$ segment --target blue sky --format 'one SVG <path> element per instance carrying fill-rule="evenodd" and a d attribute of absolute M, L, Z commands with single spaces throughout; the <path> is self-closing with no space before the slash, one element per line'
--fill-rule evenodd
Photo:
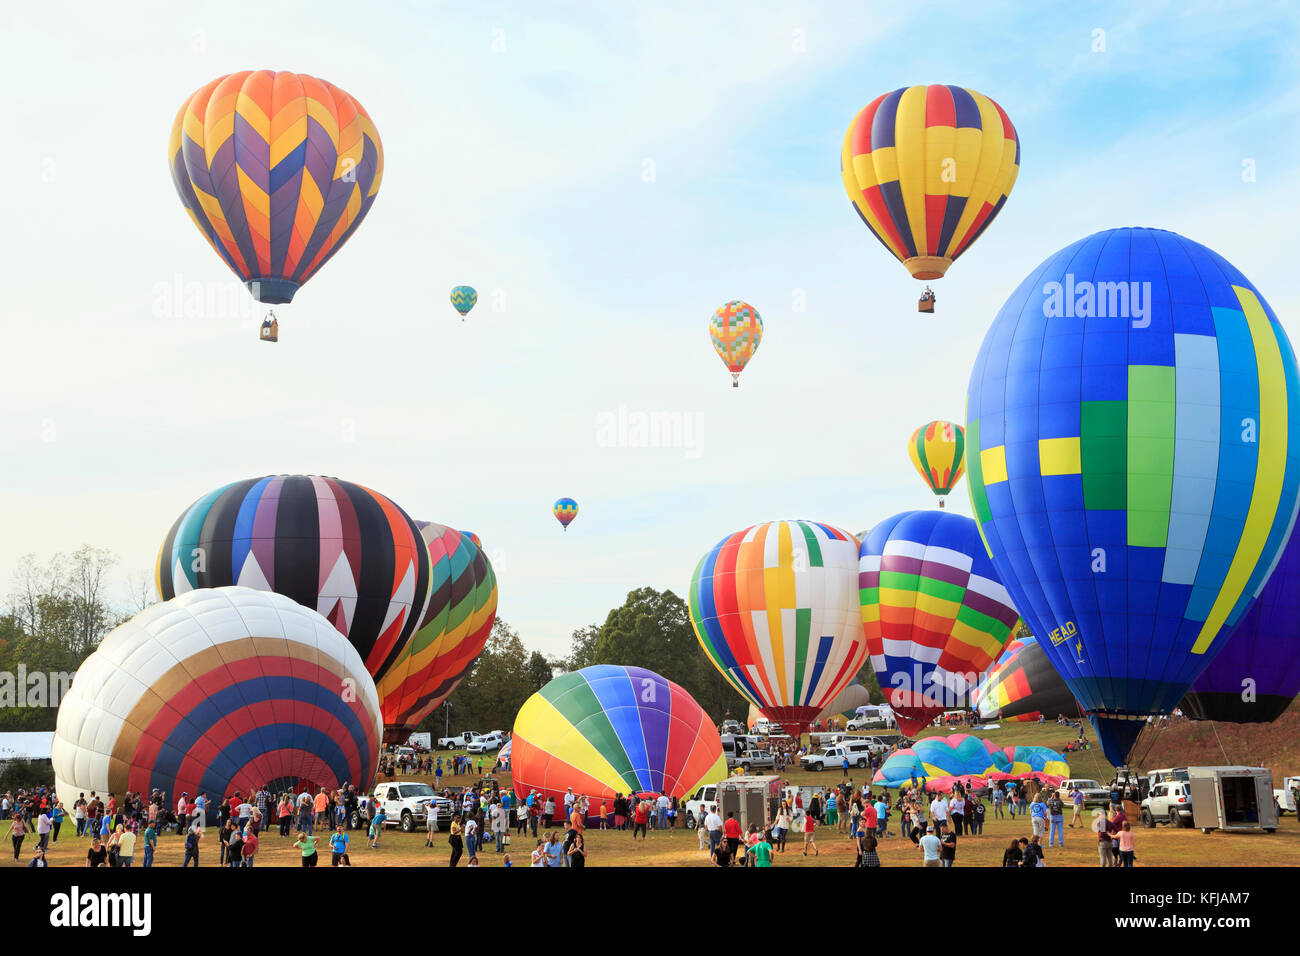
<path fill-rule="evenodd" d="M 166 527 L 195 497 L 228 480 L 281 471 L 332 474 L 383 490 L 412 514 L 479 532 L 501 576 L 501 613 L 533 647 L 560 654 L 574 628 L 600 619 L 637 585 L 685 590 L 697 559 L 722 536 L 756 521 L 803 516 L 859 531 L 895 512 L 932 504 L 904 453 L 911 429 L 933 418 L 963 419 L 967 376 L 980 340 L 1005 296 L 1047 254 L 1094 230 L 1132 224 L 1168 227 L 1215 248 L 1249 275 L 1292 331 L 1299 299 L 1294 266 L 1295 184 L 1300 173 L 1299 14 L 1285 4 L 987 5 L 963 14 L 952 4 L 546 4 L 385 4 L 365 9 L 345 3 L 155 3 L 8 7 L 0 16 L 0 71 L 11 94 L 0 103 L 7 285 L 0 325 L 6 370 L 0 381 L 0 578 L 7 582 L 20 556 L 101 544 L 120 555 L 119 581 L 149 570 Z M 189 222 L 172 190 L 164 153 L 171 120 L 186 95 L 213 77 L 246 67 L 306 71 L 334 81 L 365 104 L 385 141 L 386 175 L 373 211 L 351 242 L 284 310 L 280 345 L 254 342 L 260 308 L 189 317 L 166 308 L 166 291 L 178 281 L 220 291 L 236 282 Z M 993 96 L 1013 119 L 1022 142 L 1021 176 L 1000 218 L 939 284 L 936 316 L 915 313 L 918 288 L 852 213 L 838 176 L 839 143 L 853 114 L 882 91 L 926 81 L 959 84 Z M 706 337 L 711 310 L 733 297 L 751 301 L 765 318 L 765 339 L 735 390 Z M 695 448 L 603 447 L 597 422 L 619 411 L 684 414 L 700 427 Z M 480 305 L 463 324 L 446 302 L 449 288 L 464 281 L 480 289 Z M 564 535 L 548 510 L 557 496 L 575 496 L 582 512 Z M 968 512 L 963 483 L 950 504 Z"/>

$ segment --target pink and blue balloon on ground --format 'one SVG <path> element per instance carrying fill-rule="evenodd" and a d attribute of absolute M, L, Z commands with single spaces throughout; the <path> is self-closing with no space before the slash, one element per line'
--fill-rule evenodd
<path fill-rule="evenodd" d="M 1015 605 L 1088 715 L 1112 764 L 1123 765 L 1149 715 L 1170 714 L 1219 651 L 1263 588 L 1290 534 L 1300 490 L 1300 379 L 1291 343 L 1273 311 L 1241 272 L 1207 247 L 1162 229 L 1122 228 L 1090 235 L 1048 257 L 1014 291 L 990 326 L 974 366 L 968 393 L 967 460 L 972 507 L 990 553 Z"/>
<path fill-rule="evenodd" d="M 613 800 L 615 794 L 658 793 L 680 798 L 694 793 L 701 784 L 722 781 L 728 772 L 716 726 L 685 689 L 653 672 L 639 667 L 596 665 L 558 676 L 526 701 L 516 717 L 512 739 L 511 761 L 513 785 L 521 799 L 533 791 L 560 800 L 569 789 L 596 802 Z"/>
<path fill-rule="evenodd" d="M 574 499 L 567 497 L 562 497 L 553 504 L 553 515 L 566 531 L 568 526 L 576 517 L 578 513 L 578 504 Z"/>
<path fill-rule="evenodd" d="M 886 759 L 872 781 L 874 785 L 895 788 L 909 787 L 914 779 L 932 791 L 950 791 L 957 782 L 978 786 L 989 780 L 1020 779 L 1036 779 L 1041 782 L 1056 783 L 1070 776 L 1069 764 L 1062 755 L 1047 748 L 1035 746 L 1011 746 L 999 748 L 994 742 L 965 734 L 923 738 L 909 748 L 897 751 Z"/>

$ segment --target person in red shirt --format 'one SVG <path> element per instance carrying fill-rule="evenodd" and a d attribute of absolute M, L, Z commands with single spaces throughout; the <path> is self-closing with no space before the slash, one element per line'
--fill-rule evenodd
<path fill-rule="evenodd" d="M 633 837 L 634 841 L 638 831 L 642 834 L 643 838 L 647 838 L 648 807 L 646 801 L 638 800 L 633 817 L 634 826 L 633 831 Z"/>
<path fill-rule="evenodd" d="M 729 850 L 733 859 L 736 859 L 736 854 L 740 845 L 742 834 L 740 823 L 735 819 L 734 811 L 729 811 L 723 827 L 725 836 L 728 841 Z"/>
<path fill-rule="evenodd" d="M 864 804 L 860 826 L 867 831 L 870 836 L 875 837 L 878 824 L 878 815 L 873 802 L 870 799 L 870 794 Z"/>
<path fill-rule="evenodd" d="M 813 814 L 809 813 L 804 815 L 804 828 L 805 838 L 803 856 L 807 856 L 807 850 L 810 846 L 814 851 L 815 856 L 819 855 L 819 851 L 816 844 L 814 835 L 815 831 L 815 822 Z"/>

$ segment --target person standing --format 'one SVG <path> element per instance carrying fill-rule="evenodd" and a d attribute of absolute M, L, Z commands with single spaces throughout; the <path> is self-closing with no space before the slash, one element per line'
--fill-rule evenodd
<path fill-rule="evenodd" d="M 1034 798 L 1030 805 L 1031 822 L 1033 835 L 1040 838 L 1046 833 L 1048 818 L 1046 805 L 1040 792 Z"/>
<path fill-rule="evenodd" d="M 201 831 L 196 827 L 191 827 L 186 830 L 185 843 L 185 854 L 183 864 L 183 868 L 187 867 L 192 859 L 196 869 L 199 865 L 199 852 L 201 840 Z"/>
<path fill-rule="evenodd" d="M 933 828 L 936 833 L 942 833 L 947 829 L 949 808 L 948 801 L 941 792 L 930 802 L 930 812 Z"/>
<path fill-rule="evenodd" d="M 718 815 L 716 805 L 710 805 L 709 812 L 705 818 L 704 825 L 708 832 L 709 850 L 711 856 L 721 840 L 723 833 L 723 819 Z"/>
<path fill-rule="evenodd" d="M 13 850 L 13 857 L 14 861 L 19 861 L 21 847 L 27 832 L 27 825 L 21 813 L 14 812 L 11 817 L 8 834 L 11 839 Z"/>
<path fill-rule="evenodd" d="M 972 794 L 968 801 L 967 814 L 969 818 L 968 828 L 970 835 L 982 835 L 983 826 L 986 814 L 986 806 L 977 795 Z"/>
<path fill-rule="evenodd" d="M 457 865 L 463 853 L 462 816 L 457 814 L 452 820 L 449 832 L 449 843 L 451 851 L 449 866 L 453 868 Z"/>
<path fill-rule="evenodd" d="M 993 805 L 993 810 L 995 819 L 1002 818 L 1003 803 L 1004 797 L 1003 790 L 995 784 L 992 787 L 991 797 Z"/>
<path fill-rule="evenodd" d="M 346 858 L 350 839 L 346 832 L 345 827 L 341 824 L 336 827 L 335 833 L 330 837 L 331 851 L 331 867 L 338 867 Z M 430 819 L 436 819 L 436 813 L 430 812 Z M 426 842 L 427 847 L 432 844 Z"/>
<path fill-rule="evenodd" d="M 1055 845 L 1059 839 L 1059 846 L 1064 847 L 1064 803 L 1060 797 L 1059 791 L 1054 790 L 1046 802 L 1048 816 L 1050 821 L 1049 840 L 1049 847 Z"/>
<path fill-rule="evenodd" d="M 805 814 L 804 819 L 804 847 L 802 855 L 806 857 L 809 847 L 813 849 L 815 856 L 819 856 L 819 852 L 815 838 L 815 829 L 816 825 L 814 813 L 810 812 Z"/>
<path fill-rule="evenodd" d="M 130 828 L 124 828 L 118 837 L 118 866 L 128 868 L 133 864 L 136 839 L 135 833 Z"/>
<path fill-rule="evenodd" d="M 955 863 L 957 840 L 956 824 L 953 828 L 944 832 L 940 840 L 940 863 L 942 868 L 951 868 Z"/>
<path fill-rule="evenodd" d="M 299 848 L 301 852 L 301 867 L 306 868 L 315 868 L 318 862 L 317 843 L 317 837 L 313 834 L 301 829 L 298 832 L 298 838 L 293 845 Z"/>
<path fill-rule="evenodd" d="M 633 816 L 633 831 L 632 838 L 634 841 L 638 832 L 642 833 L 643 839 L 647 839 L 647 828 L 649 813 L 647 800 L 637 800 L 636 807 Z"/>
<path fill-rule="evenodd" d="M 1084 796 L 1081 790 L 1075 786 L 1071 786 L 1069 794 L 1070 802 L 1073 808 L 1073 813 L 1069 828 L 1075 828 L 1076 824 L 1083 827 L 1082 817 L 1082 813 L 1084 809 Z"/>
<path fill-rule="evenodd" d="M 241 866 L 252 869 L 259 843 L 258 831 L 255 824 L 251 823 L 245 830 L 241 852 Z"/>
<path fill-rule="evenodd" d="M 966 818 L 967 802 L 964 796 L 960 791 L 956 791 L 953 798 L 949 804 L 949 817 L 954 835 L 961 837 L 964 833 L 964 826 Z"/>
<path fill-rule="evenodd" d="M 917 848 L 923 852 L 923 865 L 927 867 L 941 867 L 940 859 L 941 841 L 935 835 L 935 829 L 934 824 L 927 825 L 926 834 L 917 841 Z"/>
<path fill-rule="evenodd" d="M 786 801 L 782 802 L 772 826 L 772 835 L 775 845 L 783 854 L 785 850 L 786 838 L 791 826 L 791 819 L 789 807 Z"/>
<path fill-rule="evenodd" d="M 1004 850 L 1003 860 L 1001 865 L 1004 869 L 1010 867 L 1017 868 L 1021 865 L 1022 853 L 1019 840 L 1013 838 L 1010 842 L 1009 846 Z"/>
<path fill-rule="evenodd" d="M 148 868 L 152 867 L 157 844 L 157 833 L 154 822 L 150 821 L 146 827 L 143 834 L 143 867 Z"/>
<path fill-rule="evenodd" d="M 93 835 L 92 844 L 87 854 L 87 865 L 91 868 L 97 868 L 106 866 L 107 856 L 107 851 L 98 835 Z"/>
<path fill-rule="evenodd" d="M 1129 823 L 1125 820 L 1119 833 L 1120 857 L 1120 865 L 1125 868 L 1132 868 L 1135 858 L 1135 835 L 1132 831 Z"/>
<path fill-rule="evenodd" d="M 39 811 L 36 822 L 36 832 L 38 836 L 38 846 L 42 849 L 48 849 L 50 835 L 53 825 L 51 814 L 49 808 Z"/>

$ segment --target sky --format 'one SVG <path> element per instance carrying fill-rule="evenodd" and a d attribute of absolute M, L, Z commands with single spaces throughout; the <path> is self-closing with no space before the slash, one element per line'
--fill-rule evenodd
<path fill-rule="evenodd" d="M 229 481 L 277 472 L 333 475 L 379 490 L 415 517 L 477 532 L 499 575 L 500 613 L 532 648 L 563 655 L 573 629 L 600 621 L 636 587 L 685 593 L 698 559 L 722 537 L 759 521 L 807 517 L 858 532 L 899 511 L 934 506 L 905 451 L 912 429 L 935 418 L 964 421 L 965 391 L 978 345 L 1006 296 L 1048 254 L 1097 230 L 1133 225 L 1170 228 L 1219 252 L 1245 272 L 1294 335 L 1300 299 L 1294 257 L 1300 150 L 1300 11 L 1286 4 L 997 4 L 727 3 L 557 3 L 125 2 L 7 5 L 0 14 L 1 149 L 0 254 L 8 276 L 0 312 L 0 595 L 25 553 L 43 558 L 93 543 L 118 555 L 114 584 L 125 604 L 129 578 L 149 575 L 168 526 L 197 497 Z M 384 142 L 385 176 L 373 209 L 347 245 L 279 314 L 281 342 L 256 342 L 262 313 L 190 222 L 171 185 L 165 148 L 173 116 L 192 91 L 226 72 L 261 68 L 311 73 L 343 87 L 367 108 Z M 838 174 L 841 139 L 854 114 L 883 91 L 936 81 L 987 93 L 1012 117 L 1023 147 L 1019 178 L 1002 214 L 936 287 L 937 314 L 916 313 L 919 288 L 853 213 Z M 736 390 L 707 338 L 711 311 L 738 297 L 755 305 L 764 320 L 763 342 Z M 689 427 L 671 447 L 629 447 L 607 423 L 639 414 L 674 416 Z M 463 323 L 447 301 L 451 286 L 476 286 L 480 304 Z M 560 495 L 578 499 L 580 516 L 563 533 L 549 510 Z M 202 308 L 177 306 L 176 287 L 202 290 Z M 964 481 L 948 507 L 970 514 Z"/>

